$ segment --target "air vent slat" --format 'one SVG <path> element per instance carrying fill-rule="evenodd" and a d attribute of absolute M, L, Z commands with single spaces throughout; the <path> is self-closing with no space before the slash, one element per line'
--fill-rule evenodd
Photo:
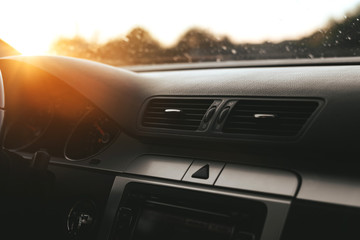
<path fill-rule="evenodd" d="M 199 120 L 200 119 L 191 119 L 187 118 L 187 119 L 182 121 L 178 119 L 171 119 L 163 117 L 162 118 L 158 117 L 146 117 L 145 119 L 144 117 L 144 122 L 149 121 L 147 122 L 151 122 L 155 121 L 161 123 L 170 123 L 174 122 L 172 123 L 185 122 L 183 123 L 188 122 L 192 122 L 197 124 Z"/>
<path fill-rule="evenodd" d="M 198 126 L 193 124 L 194 123 L 184 123 L 184 122 L 180 124 L 170 123 L 158 123 L 148 122 L 144 122 L 144 125 L 151 126 L 149 125 L 154 126 L 174 126 L 179 127 L 183 126 L 185 127 Z"/>
<path fill-rule="evenodd" d="M 234 122 L 228 125 L 230 126 L 227 127 L 231 128 L 233 126 L 236 128 L 241 128 L 243 127 L 257 129 L 263 129 L 268 128 L 275 129 L 279 129 L 288 128 L 286 129 L 293 128 L 297 129 L 299 128 L 299 124 L 295 123 L 289 124 L 290 123 L 276 125 L 272 124 L 265 124 L 263 125 L 252 122 Z"/>
<path fill-rule="evenodd" d="M 178 107 L 177 105 L 177 109 L 180 109 L 187 112 L 188 113 L 189 113 L 196 112 L 194 113 L 200 112 L 205 113 L 207 109 L 203 110 L 198 108 L 194 108 Z M 172 108 L 170 107 L 153 107 L 149 108 L 149 111 L 152 112 L 164 112 L 166 108 L 167 109 Z"/>
<path fill-rule="evenodd" d="M 149 127 L 160 128 L 168 128 L 182 130 L 193 130 L 197 128 L 197 125 L 193 125 L 179 124 L 167 124 L 161 123 L 163 124 L 157 123 L 146 122 L 142 125 Z"/>
<path fill-rule="evenodd" d="M 180 104 L 175 102 L 173 103 L 169 102 L 171 103 L 155 103 L 151 106 L 154 107 L 170 107 L 174 106 L 179 107 L 189 107 L 198 108 L 205 107 L 208 105 L 206 104 L 200 104 L 188 103 L 184 103 Z"/>
<path fill-rule="evenodd" d="M 243 129 L 233 128 L 235 129 L 231 129 L 231 131 L 241 131 L 241 134 L 258 135 L 270 135 L 275 136 L 273 135 L 280 136 L 289 136 L 296 135 L 298 131 L 297 130 L 293 131 L 269 130 L 255 130 Z"/>
<path fill-rule="evenodd" d="M 163 116 L 164 118 L 168 118 L 164 112 L 149 112 L 143 117 L 161 117 Z M 192 118 L 201 119 L 203 117 L 204 113 L 200 114 L 190 114 L 186 113 L 186 115 L 188 118 Z"/>
<path fill-rule="evenodd" d="M 291 116 L 295 115 L 300 116 L 305 116 L 305 117 L 310 115 L 311 113 L 307 112 L 297 111 L 290 110 L 292 111 L 280 111 L 275 109 L 271 110 L 263 110 L 261 109 L 249 111 L 250 110 L 237 109 L 234 111 L 240 114 L 247 115 L 252 115 L 256 113 L 272 113 L 276 112 L 278 114 L 287 115 L 291 115 Z"/>
<path fill-rule="evenodd" d="M 271 110 L 271 111 L 275 110 L 284 111 L 288 111 L 292 109 L 293 110 L 306 112 L 310 110 L 311 112 L 312 107 L 304 107 L 290 106 L 292 107 L 284 106 L 274 106 L 276 105 L 268 106 L 262 106 L 254 105 L 256 106 L 250 105 L 240 105 L 241 109 L 246 110 L 254 110 L 258 109 L 265 110 Z"/>
<path fill-rule="evenodd" d="M 269 100 L 265 99 L 263 100 L 239 100 L 231 111 L 224 125 L 223 130 L 224 133 L 238 134 L 272 136 L 294 136 L 298 134 L 318 106 L 318 102 L 314 101 L 284 100 Z M 255 114 L 270 114 L 276 117 L 266 118 L 260 119 L 255 117 Z"/>
<path fill-rule="evenodd" d="M 189 98 L 184 99 L 178 98 L 174 99 L 161 98 L 150 100 L 143 114 L 142 124 L 144 127 L 159 128 L 167 129 L 184 130 L 197 130 L 199 127 L 203 117 L 213 102 L 215 100 L 207 99 L 187 99 Z M 167 108 L 168 109 L 180 110 L 177 112 L 166 112 Z"/>
<path fill-rule="evenodd" d="M 233 116 L 233 118 L 238 120 L 240 121 L 244 121 L 248 120 L 253 121 L 254 116 L 252 113 L 251 115 L 245 116 L 240 116 L 242 115 L 237 116 Z M 282 116 L 281 119 L 283 120 L 290 121 L 294 121 L 292 120 L 296 121 L 298 120 L 301 121 L 299 120 L 305 121 L 309 118 L 307 117 L 286 117 Z"/>

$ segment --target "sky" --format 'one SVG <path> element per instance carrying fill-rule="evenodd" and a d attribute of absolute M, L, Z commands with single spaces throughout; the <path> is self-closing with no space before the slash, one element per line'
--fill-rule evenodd
<path fill-rule="evenodd" d="M 165 46 L 172 46 L 185 31 L 192 27 L 203 28 L 220 37 L 227 35 L 233 41 L 237 43 L 246 42 L 280 41 L 286 39 L 294 39 L 305 36 L 325 26 L 330 19 L 340 19 L 346 17 L 346 13 L 360 5 L 360 0 L 216 0 L 184 0 L 178 1 L 170 0 L 23 0 L 1 0 L 0 13 L 0 39 L 5 41 L 24 54 L 48 54 L 51 46 L 57 38 L 80 36 L 97 43 L 102 43 L 115 38 L 124 37 L 133 27 L 142 27 L 150 32 L 152 36 Z"/>

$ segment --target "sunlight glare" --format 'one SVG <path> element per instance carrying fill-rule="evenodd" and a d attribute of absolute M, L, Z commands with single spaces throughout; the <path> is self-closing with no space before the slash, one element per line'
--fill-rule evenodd
<path fill-rule="evenodd" d="M 185 0 L 177 2 L 160 0 L 129 0 L 125 1 L 107 0 L 63 0 L 58 2 L 45 0 L 3 0 L 2 5 L 2 12 L 0 16 L 0 38 L 8 43 L 23 54 L 48 54 L 52 44 L 60 37 L 67 37 L 72 38 L 76 36 L 82 37 L 89 41 L 104 43 L 114 38 L 123 37 L 133 28 L 138 26 L 142 27 L 148 31 L 165 46 L 173 45 L 186 30 L 193 27 L 197 27 L 208 30 L 218 36 L 228 36 L 236 43 L 271 41 L 280 41 L 286 39 L 293 39 L 310 33 L 325 25 L 330 18 L 341 18 L 345 12 L 359 4 L 359 0 L 339 0 L 335 1 L 321 0 L 275 0 L 271 1 L 249 0 L 240 1 L 234 0 L 213 1 L 209 0 Z"/>
<path fill-rule="evenodd" d="M 15 47 L 22 55 L 43 55 L 48 54 L 49 50 L 49 47 L 47 42 L 45 41 L 36 41 L 32 42 L 28 41 L 18 40 L 20 38 L 16 38 L 14 39 L 10 39 L 6 41 L 12 44 L 11 45 Z"/>

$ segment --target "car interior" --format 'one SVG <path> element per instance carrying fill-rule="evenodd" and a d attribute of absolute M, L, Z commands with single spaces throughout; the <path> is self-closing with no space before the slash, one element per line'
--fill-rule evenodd
<path fill-rule="evenodd" d="M 93 1 L 37 1 L 5 0 L 0 17 L 0 239 L 9 240 L 238 240 L 319 240 L 360 239 L 360 131 L 360 6 L 358 0 L 306 0 L 238 1 L 234 0 L 212 1 L 115 1 L 111 0 Z"/>
<path fill-rule="evenodd" d="M 283 66 L 268 61 L 264 66 L 237 66 L 223 64 L 217 68 L 181 69 L 160 70 L 157 66 L 127 70 L 85 60 L 65 57 L 46 56 L 38 57 L 15 56 L 0 59 L 0 66 L 2 77 L 2 145 L 13 160 L 12 175 L 8 181 L 12 189 L 2 198 L 4 235 L 11 233 L 12 239 L 27 237 L 31 239 L 228 239 L 357 239 L 360 209 L 360 185 L 357 158 L 360 115 L 358 109 L 360 98 L 359 66 L 353 63 L 337 65 L 321 62 L 317 64 L 295 60 Z"/>

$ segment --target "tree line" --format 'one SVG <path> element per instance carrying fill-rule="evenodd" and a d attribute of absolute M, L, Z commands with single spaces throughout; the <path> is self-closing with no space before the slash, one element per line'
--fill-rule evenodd
<path fill-rule="evenodd" d="M 52 53 L 60 55 L 89 59 L 117 66 L 149 64 L 219 61 L 270 59 L 305 58 L 320 58 L 354 56 L 360 56 L 360 8 L 353 13 L 348 15 L 339 21 L 332 20 L 323 28 L 316 31 L 310 35 L 297 40 L 286 40 L 278 43 L 266 42 L 259 44 L 244 43 L 238 44 L 234 43 L 226 36 L 218 38 L 211 33 L 205 30 L 197 28 L 190 29 L 182 35 L 179 41 L 172 47 L 164 47 L 152 37 L 150 33 L 144 29 L 138 27 L 130 31 L 125 38 L 114 39 L 103 44 L 92 43 L 80 37 L 68 38 L 60 38 L 52 46 Z"/>

